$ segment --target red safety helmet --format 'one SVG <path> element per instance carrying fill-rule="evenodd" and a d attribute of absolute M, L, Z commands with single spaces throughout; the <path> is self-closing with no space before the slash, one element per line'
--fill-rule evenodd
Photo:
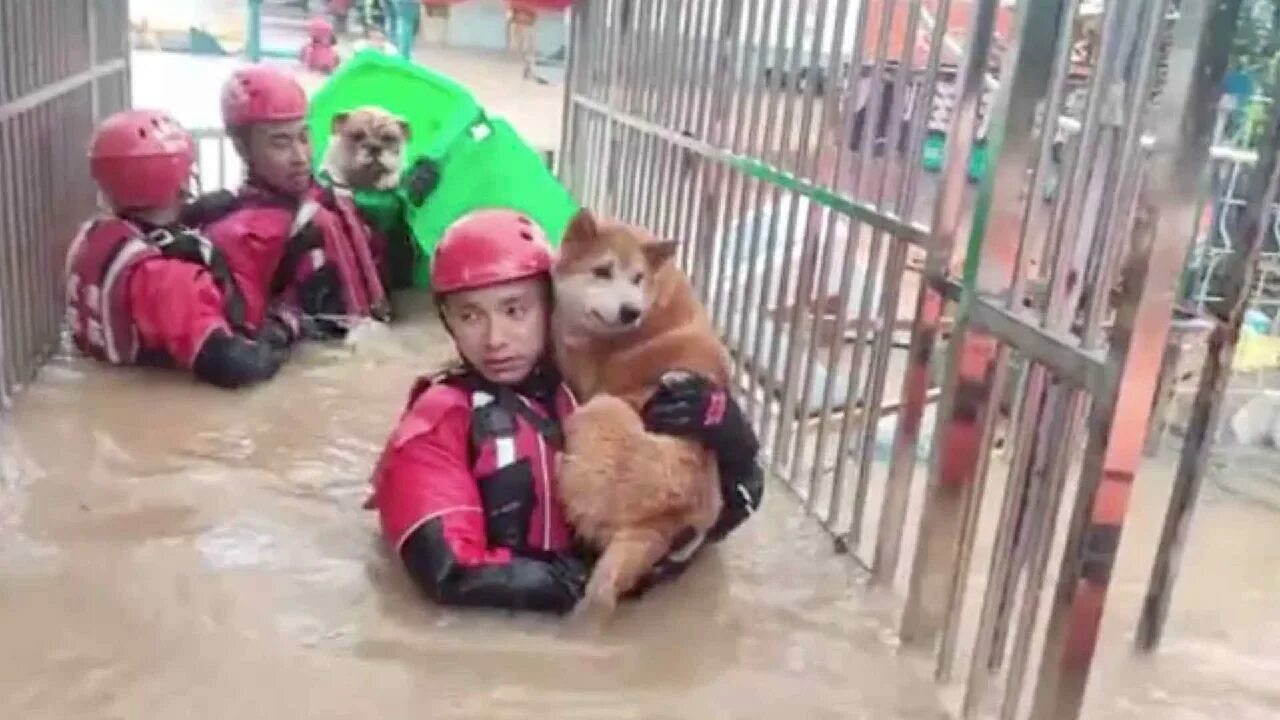
<path fill-rule="evenodd" d="M 221 97 L 221 108 L 224 125 L 229 128 L 264 122 L 281 122 L 301 119 L 305 116 L 308 102 L 305 91 L 291 74 L 279 68 L 267 65 L 250 65 L 236 70 L 223 86 Z"/>
<path fill-rule="evenodd" d="M 446 230 L 435 251 L 431 271 L 432 290 L 438 294 L 473 289 L 545 274 L 550 271 L 553 261 L 552 252 L 543 230 L 524 214 L 508 209 L 487 209 L 472 212 L 456 221 Z"/>
<path fill-rule="evenodd" d="M 310 19 L 307 26 L 309 36 L 312 40 L 320 42 L 326 42 L 331 41 L 334 37 L 334 28 L 331 22 L 322 16 L 317 16 Z"/>
<path fill-rule="evenodd" d="M 195 155 L 195 145 L 191 135 L 166 112 L 152 110 L 128 110 L 111 115 L 99 125 L 92 138 L 89 150 L 91 175 L 111 204 L 118 209 L 148 209 L 165 207 L 176 199 L 189 180 Z"/>

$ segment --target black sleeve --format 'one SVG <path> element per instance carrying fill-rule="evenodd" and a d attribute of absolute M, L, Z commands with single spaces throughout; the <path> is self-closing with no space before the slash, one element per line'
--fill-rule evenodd
<path fill-rule="evenodd" d="M 562 613 L 570 611 L 581 597 L 586 575 L 585 568 L 573 556 L 549 553 L 542 556 L 514 555 L 509 562 L 501 564 L 461 565 L 443 534 L 441 520 L 432 519 L 412 532 L 401 547 L 400 555 L 408 574 L 423 591 L 436 602 L 445 605 L 497 608 Z"/>
<path fill-rule="evenodd" d="M 762 502 L 764 487 L 763 471 L 753 458 L 749 464 L 738 462 L 726 463 L 722 461 L 719 466 L 723 506 L 715 523 L 708 532 L 708 542 L 718 542 L 739 526 L 757 510 Z"/>
<path fill-rule="evenodd" d="M 250 386 L 270 379 L 275 375 L 287 357 L 288 349 L 276 347 L 264 342 L 259 342 L 237 335 L 218 330 L 211 333 L 199 350 L 192 367 L 193 374 L 199 379 L 224 389 L 233 389 Z"/>

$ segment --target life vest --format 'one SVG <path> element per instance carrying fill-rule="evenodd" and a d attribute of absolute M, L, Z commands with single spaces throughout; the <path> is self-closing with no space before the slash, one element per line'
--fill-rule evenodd
<path fill-rule="evenodd" d="M 136 362 L 141 348 L 138 334 L 129 305 L 129 278 L 140 264 L 152 258 L 169 258 L 194 263 L 208 270 L 220 287 L 224 300 L 224 312 L 232 328 L 243 331 L 245 320 L 245 303 L 226 261 L 206 237 L 190 229 L 159 228 L 146 232 L 133 223 L 115 216 L 106 216 L 86 222 L 69 249 L 66 261 L 67 320 L 73 340 L 82 352 L 99 360 L 115 364 L 132 364 Z"/>
<path fill-rule="evenodd" d="M 249 287 L 249 321 L 255 327 L 261 323 L 268 297 L 297 284 L 330 267 L 336 273 L 346 315 L 386 318 L 389 308 L 373 254 L 373 238 L 348 194 L 337 192 L 328 193 L 316 185 L 301 202 L 246 184 L 231 201 L 220 205 L 217 212 L 204 216 L 210 238 L 231 260 L 233 268 Z M 267 242 L 267 247 L 247 247 L 248 236 Z M 303 307 L 304 313 L 315 314 L 312 309 Z"/>
<path fill-rule="evenodd" d="M 401 420 L 421 411 L 417 401 L 427 390 L 439 384 L 466 396 L 471 412 L 468 424 L 470 481 L 476 484 L 481 498 L 490 547 L 528 548 L 557 551 L 568 547 L 572 536 L 555 493 L 556 459 L 564 444 L 558 419 L 572 412 L 577 403 L 564 385 L 556 391 L 554 417 L 539 403 L 529 400 L 507 387 L 497 388 L 473 381 L 466 373 L 453 372 L 417 380 Z M 418 525 L 431 508 L 381 508 L 384 514 L 402 515 L 391 524 L 408 528 Z M 390 453 L 385 451 L 373 475 L 374 493 L 365 504 L 366 508 L 378 507 L 377 489 Z M 397 443 L 394 433 L 387 450 Z"/>

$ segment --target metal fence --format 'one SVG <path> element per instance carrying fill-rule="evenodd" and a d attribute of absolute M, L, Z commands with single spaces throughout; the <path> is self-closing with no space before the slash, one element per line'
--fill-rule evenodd
<path fill-rule="evenodd" d="M 96 208 L 96 193 L 89 178 L 85 149 L 96 119 L 129 104 L 128 23 L 127 0 L 0 0 L 0 407 L 7 405 L 14 392 L 30 378 L 59 341 L 64 303 L 61 281 L 64 254 L 78 227 Z"/>
<path fill-rule="evenodd" d="M 760 429 L 771 471 L 879 584 L 906 584 L 903 645 L 934 650 L 940 680 L 967 668 L 959 715 L 998 710 L 1001 717 L 1077 718 L 1142 442 L 1169 333 L 1173 303 L 1203 203 L 1218 99 L 1239 0 L 1136 0 L 1104 4 L 1097 47 L 1079 96 L 1077 142 L 1057 144 L 1073 77 L 1069 28 L 1082 7 L 1078 0 L 986 0 L 810 0 L 594 0 L 576 7 L 571 41 L 561 175 L 585 204 L 682 243 L 681 259 L 733 355 L 746 402 Z M 1210 347 L 1140 628 L 1143 647 L 1154 647 L 1203 466 L 1207 439 L 1255 269 L 1266 214 L 1275 198 L 1273 150 L 1263 149 L 1245 200 L 1223 221 L 1238 243 L 1217 300 L 1204 299 Z M 944 165 L 936 177 L 920 169 L 940 84 L 954 77 Z M 976 189 L 969 183 L 971 152 L 986 145 L 991 161 Z M 984 563 L 974 556 L 980 526 L 994 534 Z M 984 575 L 979 603 L 966 603 L 972 578 Z M 959 653 L 962 621 L 970 626 L 968 653 Z M 997 87 L 989 117 L 981 100 Z"/>

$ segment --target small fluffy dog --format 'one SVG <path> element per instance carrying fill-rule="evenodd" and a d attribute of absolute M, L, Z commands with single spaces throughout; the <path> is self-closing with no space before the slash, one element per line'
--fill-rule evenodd
<path fill-rule="evenodd" d="M 722 505 L 714 456 L 699 442 L 645 432 L 640 412 L 667 371 L 692 372 L 722 385 L 729 379 L 727 356 L 688 281 L 672 261 L 676 243 L 654 240 L 635 227 L 599 222 L 585 209 L 575 217 L 566 233 L 553 274 L 556 301 L 552 322 L 556 360 L 574 394 L 584 403 L 565 421 L 566 447 L 559 470 L 559 491 L 569 521 L 582 538 L 602 551 L 578 611 L 597 616 L 610 614 L 619 597 L 634 587 L 653 566 L 667 554 L 678 535 L 689 527 L 702 534 L 713 525 Z"/>
<path fill-rule="evenodd" d="M 331 138 L 326 153 L 324 168 L 336 184 L 354 189 L 392 190 L 398 186 L 403 166 L 405 145 L 411 136 L 410 126 L 406 121 L 376 106 L 367 106 L 338 114 L 333 118 Z"/>

